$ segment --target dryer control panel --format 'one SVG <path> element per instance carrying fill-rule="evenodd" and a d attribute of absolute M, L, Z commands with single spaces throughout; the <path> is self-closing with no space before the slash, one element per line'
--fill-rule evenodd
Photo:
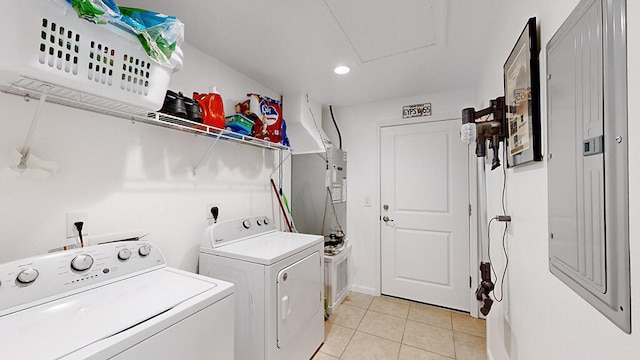
<path fill-rule="evenodd" d="M 202 247 L 209 248 L 214 248 L 234 242 L 241 239 L 269 232 L 276 231 L 275 223 L 269 217 L 263 216 L 257 216 L 255 217 L 248 217 L 231 219 L 222 221 L 209 226 L 205 231 L 203 236 Z"/>
<path fill-rule="evenodd" d="M 159 249 L 155 246 L 147 242 L 133 241 L 123 241 L 92 246 L 28 258 L 0 265 L 0 316 L 58 298 L 133 276 L 165 266 L 165 260 Z"/>

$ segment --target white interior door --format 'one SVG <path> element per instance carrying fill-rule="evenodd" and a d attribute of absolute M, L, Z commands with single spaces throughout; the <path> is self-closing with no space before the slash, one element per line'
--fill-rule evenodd
<path fill-rule="evenodd" d="M 382 293 L 389 295 L 466 311 L 470 309 L 469 298 L 470 285 L 469 274 L 469 190 L 467 145 L 459 140 L 460 120 L 445 121 L 386 127 L 381 128 L 381 209 Z"/>

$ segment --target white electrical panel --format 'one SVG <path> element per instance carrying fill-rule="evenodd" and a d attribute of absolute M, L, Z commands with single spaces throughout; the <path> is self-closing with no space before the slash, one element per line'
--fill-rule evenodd
<path fill-rule="evenodd" d="M 594 1 L 582 18 L 568 31 L 550 44 L 548 72 L 551 77 L 547 83 L 552 102 L 549 107 L 550 118 L 549 125 L 549 150 L 552 155 L 548 162 L 550 185 L 549 191 L 550 260 L 554 268 L 579 278 L 582 284 L 600 293 L 606 293 L 605 263 L 604 204 L 604 153 L 586 156 L 580 151 L 583 147 L 583 140 L 603 135 L 602 40 L 602 9 Z"/>
<path fill-rule="evenodd" d="M 626 81 L 626 38 L 624 2 L 612 0 L 584 0 L 576 8 L 547 45 L 548 146 L 549 214 L 549 266 L 551 272 L 625 331 L 630 332 L 629 241 L 628 236 L 628 173 Z"/>

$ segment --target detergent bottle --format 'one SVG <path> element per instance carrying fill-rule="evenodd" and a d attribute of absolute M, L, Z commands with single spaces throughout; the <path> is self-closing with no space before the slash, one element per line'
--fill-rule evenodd
<path fill-rule="evenodd" d="M 202 109 L 202 114 L 203 124 L 221 129 L 224 129 L 225 125 L 225 118 L 223 102 L 221 97 L 215 87 L 213 91 L 214 92 L 205 94 L 193 93 L 193 97 L 200 105 Z"/>

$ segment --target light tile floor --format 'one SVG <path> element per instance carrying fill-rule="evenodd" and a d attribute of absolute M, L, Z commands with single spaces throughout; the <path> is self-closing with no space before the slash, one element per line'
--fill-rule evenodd
<path fill-rule="evenodd" d="M 484 320 L 472 318 L 466 314 L 408 301 L 383 296 L 375 297 L 355 292 L 351 292 L 325 324 L 325 342 L 312 360 L 448 360 L 452 359 L 463 360 L 486 360 L 486 329 Z"/>

